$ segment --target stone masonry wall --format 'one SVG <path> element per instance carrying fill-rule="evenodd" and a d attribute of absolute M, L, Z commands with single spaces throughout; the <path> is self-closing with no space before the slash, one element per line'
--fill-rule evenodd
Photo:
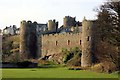
<path fill-rule="evenodd" d="M 57 54 L 61 52 L 63 48 L 65 48 L 69 50 L 71 48 L 75 47 L 79 47 L 81 50 L 81 33 L 74 34 L 70 33 L 71 34 L 67 33 L 63 33 L 65 34 L 56 34 L 42 35 L 41 38 L 42 39 L 41 50 L 42 55 L 41 56 L 49 55 L 53 54 Z"/>

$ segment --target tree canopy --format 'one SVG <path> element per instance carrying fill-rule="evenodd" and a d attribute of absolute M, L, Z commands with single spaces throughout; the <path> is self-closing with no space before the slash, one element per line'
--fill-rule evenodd
<path fill-rule="evenodd" d="M 98 17 L 97 21 L 97 25 L 99 29 L 99 35 L 101 39 L 107 41 L 112 44 L 119 46 L 120 46 L 120 2 L 119 0 L 113 1 L 114 0 L 109 0 L 106 2 L 98 8 L 96 10 L 98 13 L 97 17 Z"/>

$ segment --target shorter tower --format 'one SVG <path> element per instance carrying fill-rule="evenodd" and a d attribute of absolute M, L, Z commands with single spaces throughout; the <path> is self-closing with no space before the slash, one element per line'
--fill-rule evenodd
<path fill-rule="evenodd" d="M 76 21 L 75 18 L 76 17 L 65 16 L 65 18 L 63 18 L 63 26 L 66 27 L 70 27 L 75 26 Z"/>
<path fill-rule="evenodd" d="M 94 44 L 93 45 L 94 41 L 95 37 L 94 38 L 93 30 L 95 26 L 94 23 L 95 25 L 94 21 L 90 20 L 88 20 L 84 19 L 82 23 L 82 50 L 81 63 L 82 68 L 83 67 L 87 67 L 91 66 L 93 62 L 93 58 Z"/>
<path fill-rule="evenodd" d="M 48 23 L 48 30 L 57 31 L 58 27 L 58 21 L 57 23 L 55 19 L 53 20 L 49 20 Z"/>

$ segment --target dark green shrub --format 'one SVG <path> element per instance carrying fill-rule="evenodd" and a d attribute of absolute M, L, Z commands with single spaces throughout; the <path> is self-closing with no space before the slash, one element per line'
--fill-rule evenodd
<path fill-rule="evenodd" d="M 8 55 L 12 54 L 11 50 L 13 49 L 13 41 L 10 41 L 6 40 L 5 42 L 5 39 L 2 43 L 2 50 L 3 54 L 7 54 Z"/>
<path fill-rule="evenodd" d="M 71 67 L 69 68 L 67 69 L 69 70 L 81 70 L 81 68 Z"/>
<path fill-rule="evenodd" d="M 20 67 L 25 68 L 29 67 L 29 65 L 33 62 L 27 61 L 21 61 L 23 62 L 19 62 L 16 64 Z"/>
<path fill-rule="evenodd" d="M 67 54 L 66 54 L 63 61 L 65 62 L 63 63 L 67 63 L 67 61 L 71 59 L 72 57 L 73 59 L 74 53 L 69 53 Z"/>
<path fill-rule="evenodd" d="M 62 53 L 66 53 L 64 54 L 68 53 L 68 50 L 66 48 L 62 48 Z"/>
<path fill-rule="evenodd" d="M 82 70 L 79 68 L 74 68 L 74 70 Z"/>
<path fill-rule="evenodd" d="M 74 70 L 74 68 L 68 68 L 68 70 Z"/>
<path fill-rule="evenodd" d="M 65 53 L 63 61 L 65 63 L 69 62 L 71 64 L 76 66 L 81 64 L 81 59 L 80 61 L 82 53 L 80 49 L 78 48 L 80 47 L 73 47 L 75 48 L 71 48 L 69 52 L 67 49 L 62 50 L 63 52 L 64 53 Z M 74 57 L 75 57 L 75 58 L 74 59 Z"/>
<path fill-rule="evenodd" d="M 80 66 L 81 64 L 81 56 L 78 54 L 77 53 L 74 57 L 67 62 L 67 66 Z"/>
<path fill-rule="evenodd" d="M 73 55 L 80 54 L 80 56 L 82 52 L 81 51 L 79 48 L 80 47 L 75 47 L 71 49 L 70 52 L 73 53 L 75 54 Z"/>

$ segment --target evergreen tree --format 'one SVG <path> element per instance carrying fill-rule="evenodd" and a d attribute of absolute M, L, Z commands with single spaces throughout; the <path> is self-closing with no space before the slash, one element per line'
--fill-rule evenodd
<path fill-rule="evenodd" d="M 102 40 L 107 41 L 115 45 L 120 46 L 120 1 L 118 0 L 115 2 L 111 0 L 112 1 L 109 1 L 100 6 L 99 10 L 98 8 L 97 10 L 98 14 L 97 17 L 98 17 L 97 21 L 97 25 L 99 29 L 99 35 Z"/>

